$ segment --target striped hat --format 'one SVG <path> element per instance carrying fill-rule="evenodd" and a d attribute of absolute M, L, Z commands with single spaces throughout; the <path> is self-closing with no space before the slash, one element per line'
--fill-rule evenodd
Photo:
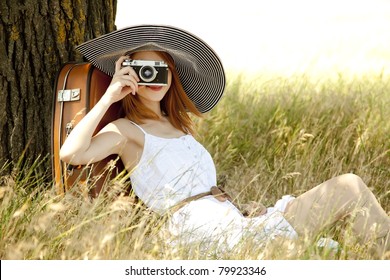
<path fill-rule="evenodd" d="M 141 25 L 129 27 L 112 32 L 86 42 L 76 47 L 85 57 L 89 61 L 98 68 L 112 77 L 115 71 L 115 63 L 120 56 L 127 55 L 139 51 L 163 51 L 169 53 L 175 61 L 175 65 L 182 85 L 187 95 L 194 103 L 200 112 L 204 113 L 212 109 L 219 101 L 223 93 L 225 86 L 225 74 L 222 63 L 213 49 L 202 40 L 196 36 L 188 32 L 178 28 L 170 26 L 154 25 Z"/>

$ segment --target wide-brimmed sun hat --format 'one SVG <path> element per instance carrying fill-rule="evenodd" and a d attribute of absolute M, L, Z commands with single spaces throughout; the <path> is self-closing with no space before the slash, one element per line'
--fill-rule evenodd
<path fill-rule="evenodd" d="M 201 39 L 194 35 L 184 30 L 175 27 L 162 25 L 139 25 L 125 28 L 112 32 L 86 42 L 76 47 L 86 59 L 99 69 L 112 77 L 115 71 L 115 63 L 120 56 L 127 55 L 139 51 L 163 51 L 169 53 L 172 57 L 182 85 L 187 95 L 194 103 L 200 112 L 204 113 L 212 109 L 219 101 L 224 91 L 226 81 L 225 74 L 221 61 L 213 49 Z"/>

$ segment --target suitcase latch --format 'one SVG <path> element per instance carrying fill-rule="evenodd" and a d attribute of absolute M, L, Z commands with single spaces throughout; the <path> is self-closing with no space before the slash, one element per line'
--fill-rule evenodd
<path fill-rule="evenodd" d="M 73 124 L 70 122 L 68 123 L 67 123 L 65 128 L 66 132 L 66 136 L 70 136 L 69 135 L 73 128 Z"/>
<path fill-rule="evenodd" d="M 58 102 L 72 101 L 76 101 L 80 100 L 80 89 L 68 89 L 64 90 L 59 90 L 58 93 Z"/>

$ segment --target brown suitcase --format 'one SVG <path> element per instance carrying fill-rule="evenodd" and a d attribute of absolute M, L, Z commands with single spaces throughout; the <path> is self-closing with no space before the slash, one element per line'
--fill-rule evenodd
<path fill-rule="evenodd" d="M 54 98 L 53 102 L 51 143 L 52 153 L 52 166 L 54 182 L 58 193 L 62 194 L 74 186 L 85 187 L 91 197 L 95 197 L 100 193 L 106 181 L 114 177 L 124 169 L 122 162 L 114 155 L 110 156 L 99 162 L 86 166 L 72 166 L 61 161 L 59 157 L 59 150 L 67 136 L 73 128 L 99 100 L 106 90 L 111 81 L 111 77 L 102 72 L 89 63 L 66 63 L 60 70 L 57 76 L 54 89 Z M 112 121 L 122 116 L 120 102 L 117 102 L 111 106 L 97 127 L 95 133 Z"/>

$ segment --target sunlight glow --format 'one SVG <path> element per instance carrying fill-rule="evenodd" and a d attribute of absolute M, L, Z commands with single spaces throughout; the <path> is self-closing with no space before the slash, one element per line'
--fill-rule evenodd
<path fill-rule="evenodd" d="M 201 0 L 193 1 L 167 0 L 163 2 L 155 0 L 148 0 L 147 8 L 144 1 L 118 0 L 117 29 L 132 25 L 151 23 L 173 25 L 187 30 L 202 38 L 216 50 L 228 70 L 290 74 L 295 73 L 307 73 L 322 74 L 332 72 L 344 72 L 359 74 L 370 72 L 389 73 L 390 69 L 390 1 L 386 0 L 262 0 L 219 1 Z"/>

